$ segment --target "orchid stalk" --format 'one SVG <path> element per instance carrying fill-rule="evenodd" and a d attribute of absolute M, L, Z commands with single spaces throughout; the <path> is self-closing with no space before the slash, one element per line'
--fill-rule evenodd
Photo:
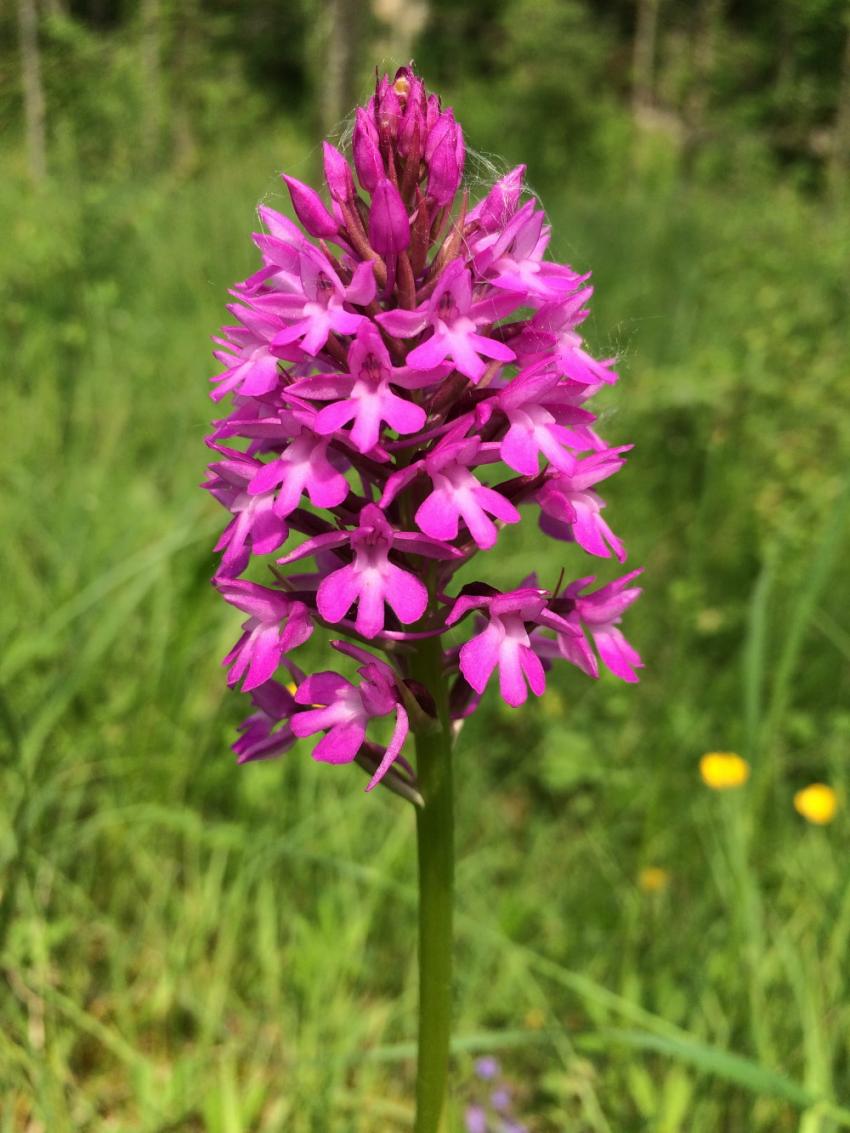
<path fill-rule="evenodd" d="M 544 258 L 551 233 L 543 212 L 524 189 L 524 166 L 512 170 L 471 207 L 462 183 L 466 150 L 461 127 L 409 67 L 379 79 L 374 95 L 356 114 L 350 157 L 326 141 L 323 164 L 329 200 L 293 177 L 284 177 L 299 225 L 265 205 L 258 210 L 263 230 L 254 235 L 263 266 L 233 289 L 232 320 L 216 339 L 213 401 L 231 396 L 230 412 L 215 422 L 207 442 L 214 454 L 205 486 L 230 514 L 213 583 L 226 601 L 247 615 L 241 636 L 223 662 L 253 704 L 233 747 L 241 764 L 281 756 L 299 739 L 314 738 L 313 759 L 334 764 L 358 763 L 368 774 L 367 792 L 381 785 L 414 804 L 417 818 L 420 891 L 420 995 L 416 1133 L 438 1133 L 446 1119 L 450 1031 L 453 880 L 453 739 L 492 681 L 511 708 L 544 693 L 548 669 L 563 660 L 596 679 L 601 663 L 624 681 L 635 681 L 642 662 L 619 628 L 621 616 L 638 594 L 634 571 L 593 590 L 594 577 L 517 580 L 517 588 L 502 593 L 483 579 L 457 586 L 455 576 L 479 552 L 498 553 L 501 529 L 537 512 L 541 533 L 594 558 L 626 560 L 625 548 L 604 519 L 596 486 L 621 468 L 629 446 L 608 447 L 587 404 L 599 388 L 618 380 L 611 360 L 596 360 L 586 352 L 580 332 L 592 292 L 587 276 Z M 298 652 L 317 631 L 331 635 L 331 668 L 307 674 Z M 264 584 L 241 577 L 258 559 L 271 568 Z"/>

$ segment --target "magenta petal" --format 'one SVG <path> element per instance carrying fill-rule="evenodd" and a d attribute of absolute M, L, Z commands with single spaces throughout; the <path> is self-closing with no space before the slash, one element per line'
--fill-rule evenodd
<path fill-rule="evenodd" d="M 409 723 L 407 714 L 402 705 L 398 703 L 396 722 L 393 734 L 379 765 L 366 787 L 366 791 L 371 791 L 381 780 L 395 761 L 402 749 L 409 731 Z"/>
<path fill-rule="evenodd" d="M 376 294 L 376 284 L 373 266 L 371 261 L 364 261 L 356 267 L 351 282 L 346 289 L 345 294 L 346 300 L 353 304 L 364 306 L 372 302 Z"/>
<path fill-rule="evenodd" d="M 514 641 L 508 641 L 503 645 L 499 655 L 499 677 L 500 693 L 507 704 L 512 707 L 518 707 L 525 703 L 527 696 L 527 689 L 523 674 L 520 656 L 521 645 Z"/>
<path fill-rule="evenodd" d="M 366 731 L 364 723 L 359 719 L 335 725 L 330 731 L 317 745 L 312 753 L 312 757 L 318 761 L 340 764 L 353 761 L 365 738 Z"/>
<path fill-rule="evenodd" d="M 437 333 L 419 346 L 413 349 L 407 356 L 406 362 L 412 368 L 422 370 L 432 370 L 445 360 L 452 349 L 445 335 Z"/>
<path fill-rule="evenodd" d="M 483 693 L 490 677 L 499 660 L 499 650 L 504 634 L 500 627 L 491 623 L 484 631 L 462 646 L 459 657 L 460 670 L 465 679 L 477 693 Z"/>
<path fill-rule="evenodd" d="M 424 584 L 411 573 L 389 563 L 386 568 L 384 576 L 384 596 L 387 602 L 402 624 L 408 625 L 418 621 L 424 613 L 428 602 L 428 591 Z"/>
<path fill-rule="evenodd" d="M 458 509 L 444 491 L 437 489 L 426 498 L 417 510 L 415 517 L 415 522 L 424 533 L 435 539 L 451 541 L 457 538 L 459 518 Z"/>
<path fill-rule="evenodd" d="M 520 646 L 520 661 L 523 672 L 533 693 L 540 697 L 545 691 L 545 671 L 540 660 L 529 646 Z"/>
<path fill-rule="evenodd" d="M 328 436 L 340 430 L 354 418 L 357 412 L 357 400 L 347 399 L 322 408 L 316 415 L 314 423 L 315 431 L 321 435 Z"/>
<path fill-rule="evenodd" d="M 539 464 L 538 447 L 530 430 L 523 425 L 514 422 L 510 427 L 501 443 L 501 458 L 511 468 L 523 475 L 532 476 L 537 475 Z"/>
<path fill-rule="evenodd" d="M 368 639 L 374 637 L 384 629 L 384 612 L 385 580 L 383 572 L 379 574 L 376 569 L 367 569 L 358 576 L 359 593 L 355 626 L 358 632 Z"/>
<path fill-rule="evenodd" d="M 419 311 L 411 311 L 396 309 L 379 314 L 375 316 L 376 320 L 391 336 L 399 338 L 407 338 L 417 334 L 427 326 L 427 315 Z"/>
<path fill-rule="evenodd" d="M 468 336 L 471 347 L 481 354 L 488 358 L 505 362 L 513 361 L 516 357 L 515 352 L 505 344 L 497 340 L 472 333 Z"/>
<path fill-rule="evenodd" d="M 253 644 L 252 658 L 247 677 L 243 685 L 243 690 L 247 692 L 261 685 L 273 675 L 279 663 L 283 651 L 277 626 L 270 626 L 260 630 Z"/>
<path fill-rule="evenodd" d="M 358 596 L 360 586 L 358 577 L 353 564 L 348 564 L 327 576 L 321 583 L 317 592 L 317 606 L 320 614 L 324 620 L 333 624 L 343 619 Z"/>
<path fill-rule="evenodd" d="M 622 633 L 616 627 L 610 626 L 594 630 L 593 634 L 595 643 L 603 661 L 610 671 L 623 680 L 630 683 L 637 682 L 639 678 L 634 669 L 643 666 L 639 655 L 629 644 Z"/>

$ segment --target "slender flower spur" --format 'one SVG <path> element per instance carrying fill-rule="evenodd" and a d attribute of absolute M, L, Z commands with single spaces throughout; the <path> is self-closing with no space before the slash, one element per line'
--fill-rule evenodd
<path fill-rule="evenodd" d="M 485 578 L 459 586 L 455 576 L 480 551 L 498 553 L 502 528 L 534 515 L 544 535 L 577 547 L 571 554 L 625 562 L 626 548 L 603 517 L 598 485 L 622 468 L 629 446 L 609 447 L 599 435 L 589 403 L 595 391 L 617 380 L 611 359 L 592 359 L 579 333 L 592 293 L 587 276 L 545 258 L 551 231 L 538 201 L 524 191 L 524 166 L 510 171 L 471 207 L 462 183 L 466 151 L 461 126 L 409 66 L 378 80 L 374 95 L 357 111 L 349 156 L 328 142 L 323 147 L 327 198 L 291 176 L 284 177 L 298 223 L 264 205 L 254 239 L 263 264 L 232 290 L 231 319 L 216 339 L 212 401 L 232 400 L 206 441 L 214 454 L 205 486 L 228 513 L 214 584 L 222 597 L 248 617 L 224 663 L 253 703 L 234 748 L 241 763 L 278 756 L 308 738 L 318 762 L 360 764 L 368 773 L 367 791 L 382 784 L 416 804 L 419 839 L 421 995 L 417 1131 L 437 1130 L 444 1106 L 448 1041 L 452 871 L 451 745 L 453 735 L 492 681 L 511 707 L 543 693 L 551 664 L 564 660 L 596 679 L 601 664 L 625 681 L 635 681 L 642 661 L 620 630 L 621 616 L 636 597 L 635 571 L 593 589 L 594 579 L 517 579 L 515 589 L 500 593 Z M 340 664 L 309 675 L 302 671 L 322 630 L 330 632 Z M 270 569 L 260 583 L 243 578 L 260 560 Z M 415 742 L 415 770 L 404 754 L 410 736 Z"/>

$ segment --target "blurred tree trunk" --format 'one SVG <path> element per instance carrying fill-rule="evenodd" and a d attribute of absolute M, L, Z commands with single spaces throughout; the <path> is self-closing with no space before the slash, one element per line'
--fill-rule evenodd
<path fill-rule="evenodd" d="M 632 74 L 632 112 L 635 123 L 640 126 L 643 112 L 653 107 L 655 99 L 655 62 L 657 46 L 657 35 L 660 0 L 637 0 L 636 24 L 633 45 Z"/>
<path fill-rule="evenodd" d="M 146 161 L 151 162 L 158 156 L 162 122 L 161 28 L 162 14 L 160 0 L 140 0 L 140 56 L 144 87 L 144 108 L 142 126 L 142 148 Z"/>
<path fill-rule="evenodd" d="M 702 0 L 697 16 L 692 49 L 692 83 L 685 101 L 685 140 L 683 150 L 683 171 L 688 176 L 692 171 L 695 159 L 707 136 L 707 121 L 710 105 L 718 42 L 723 22 L 725 0 Z"/>
<path fill-rule="evenodd" d="M 38 17 L 34 0 L 18 0 L 19 43 L 27 143 L 30 174 L 34 182 L 39 183 L 46 177 L 45 99 L 41 75 L 41 66 L 38 39 Z"/>
<path fill-rule="evenodd" d="M 850 13 L 845 18 L 845 39 L 841 75 L 839 85 L 829 176 L 831 188 L 836 199 L 842 202 L 846 199 L 850 190 Z"/>
<path fill-rule="evenodd" d="M 326 136 L 334 131 L 354 108 L 358 101 L 359 52 L 363 35 L 364 13 L 367 5 L 361 0 L 323 0 L 321 39 L 319 48 L 317 99 L 321 133 Z"/>
<path fill-rule="evenodd" d="M 411 61 L 414 43 L 417 37 L 424 28 L 428 19 L 428 0 L 372 0 L 372 10 L 381 27 L 377 54 L 386 60 L 387 69 L 392 70 Z"/>
<path fill-rule="evenodd" d="M 198 68 L 197 63 L 199 40 L 201 34 L 199 0 L 180 0 L 174 3 L 172 17 L 175 27 L 175 51 L 173 65 L 173 108 L 171 117 L 174 148 L 174 166 L 179 174 L 191 173 L 196 165 L 198 153 L 193 124 L 192 88 Z"/>

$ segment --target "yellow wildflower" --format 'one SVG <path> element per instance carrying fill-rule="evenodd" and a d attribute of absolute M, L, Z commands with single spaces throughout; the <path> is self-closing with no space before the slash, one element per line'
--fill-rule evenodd
<path fill-rule="evenodd" d="M 546 1018 L 542 1010 L 536 1006 L 528 1010 L 524 1019 L 525 1026 L 533 1030 L 540 1030 L 545 1026 Z"/>
<path fill-rule="evenodd" d="M 746 783 L 750 775 L 750 767 L 747 761 L 737 754 L 729 752 L 711 752 L 702 756 L 699 765 L 700 774 L 704 783 L 713 790 L 725 790 L 738 787 Z"/>
<path fill-rule="evenodd" d="M 822 783 L 814 783 L 795 793 L 793 801 L 796 811 L 809 822 L 818 825 L 826 825 L 832 822 L 836 813 L 838 803 L 836 793 L 831 787 Z"/>
<path fill-rule="evenodd" d="M 645 893 L 657 893 L 666 889 L 670 881 L 670 873 L 662 867 L 654 866 L 646 866 L 639 871 L 637 881 L 639 889 Z"/>

